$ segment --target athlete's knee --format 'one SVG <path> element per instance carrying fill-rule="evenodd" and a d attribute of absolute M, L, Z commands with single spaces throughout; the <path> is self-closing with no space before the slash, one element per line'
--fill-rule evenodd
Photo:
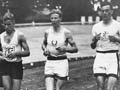
<path fill-rule="evenodd" d="M 11 86 L 12 85 L 8 84 L 3 83 L 3 86 L 4 90 L 11 90 Z"/>
<path fill-rule="evenodd" d="M 13 85 L 12 90 L 20 90 L 21 86 L 21 84 L 17 84 L 19 85 Z"/>
<path fill-rule="evenodd" d="M 12 90 L 20 90 L 21 86 L 21 79 L 13 79 L 12 82 L 13 80 L 12 85 Z"/>
<path fill-rule="evenodd" d="M 115 85 L 114 84 L 112 85 L 107 85 L 106 90 L 115 90 Z"/>
<path fill-rule="evenodd" d="M 113 90 L 113 87 L 109 86 L 107 86 L 106 90 Z"/>
<path fill-rule="evenodd" d="M 11 90 L 20 90 L 20 89 L 19 85 L 18 87 L 13 87 L 13 89 Z"/>
<path fill-rule="evenodd" d="M 98 90 L 104 90 L 104 85 L 99 85 L 98 88 Z"/>
<path fill-rule="evenodd" d="M 9 87 L 4 86 L 4 90 L 11 90 L 11 88 Z"/>
<path fill-rule="evenodd" d="M 104 82 L 99 82 L 101 81 L 97 82 L 97 85 L 99 89 L 97 90 L 104 90 Z"/>

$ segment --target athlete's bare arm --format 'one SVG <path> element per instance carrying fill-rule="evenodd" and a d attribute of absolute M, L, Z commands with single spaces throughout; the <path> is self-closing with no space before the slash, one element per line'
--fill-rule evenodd
<path fill-rule="evenodd" d="M 20 35 L 19 38 L 19 42 L 23 49 L 23 51 L 18 53 L 17 57 L 18 56 L 25 57 L 30 55 L 30 52 L 29 47 L 27 43 L 26 38 L 25 39 L 24 35 Z"/>
<path fill-rule="evenodd" d="M 118 37 L 113 36 L 109 35 L 109 40 L 112 42 L 116 42 L 120 43 L 120 33 L 118 33 Z"/>
<path fill-rule="evenodd" d="M 99 34 L 97 34 L 97 35 L 93 37 L 91 44 L 91 48 L 94 49 L 96 48 L 97 41 L 101 39 L 100 38 L 101 33 Z"/>
<path fill-rule="evenodd" d="M 48 34 L 49 33 L 45 32 L 43 41 L 42 46 L 42 50 L 44 51 L 47 45 L 47 38 Z"/>
<path fill-rule="evenodd" d="M 4 60 L 3 56 L 2 58 L 3 55 L 1 43 L 0 41 L 0 60 Z M 1 42 L 1 38 L 0 40 Z"/>
<path fill-rule="evenodd" d="M 1 37 L 0 40 L 0 52 L 2 52 L 1 40 Z"/>
<path fill-rule="evenodd" d="M 24 35 L 20 35 L 18 38 L 19 43 L 21 46 L 23 50 L 21 51 L 11 53 L 6 56 L 6 57 L 10 58 L 21 57 L 25 57 L 30 55 L 30 52 L 29 47 L 27 43 L 26 38 L 25 39 Z"/>
<path fill-rule="evenodd" d="M 0 53 L 2 50 L 1 39 L 0 37 Z"/>
<path fill-rule="evenodd" d="M 76 43 L 75 43 L 71 34 L 72 33 L 66 33 L 66 38 L 67 36 L 66 41 L 67 42 L 69 43 L 71 47 L 70 48 L 66 48 L 66 51 L 71 53 L 75 53 L 79 51 L 78 50 Z"/>
<path fill-rule="evenodd" d="M 65 52 L 74 53 L 78 52 L 78 49 L 76 43 L 75 43 L 71 34 L 72 33 L 67 33 L 65 34 L 66 38 L 66 43 L 70 44 L 71 47 L 62 46 L 57 48 L 57 50 L 62 51 L 60 52 Z"/>
<path fill-rule="evenodd" d="M 46 32 L 45 31 L 44 38 L 42 45 L 42 50 L 44 51 L 43 54 L 44 56 L 48 56 L 50 53 L 46 47 L 47 47 L 47 39 L 48 33 Z"/>

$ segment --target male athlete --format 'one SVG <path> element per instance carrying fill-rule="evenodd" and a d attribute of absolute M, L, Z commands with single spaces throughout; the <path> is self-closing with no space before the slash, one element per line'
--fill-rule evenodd
<path fill-rule="evenodd" d="M 22 77 L 23 77 L 22 58 L 23 57 L 29 56 L 30 54 L 29 48 L 25 38 L 23 34 L 24 33 L 19 32 L 19 31 L 14 29 L 15 19 L 14 20 L 14 15 L 11 13 L 5 13 L 4 17 L 3 18 L 3 22 L 5 30 L 6 31 L 1 34 L 0 35 L 0 43 L 2 47 L 2 51 L 0 53 L 0 58 L 1 62 L 0 67 L 0 73 L 2 76 L 2 78 L 4 90 L 20 90 Z"/>
<path fill-rule="evenodd" d="M 50 14 L 50 19 L 52 24 L 52 28 L 51 26 L 50 28 L 46 30 L 44 37 L 44 39 L 43 43 L 42 48 L 44 52 L 44 54 L 47 58 L 47 60 L 45 66 L 45 80 L 46 90 L 54 90 L 54 82 L 56 86 L 55 85 L 56 90 L 60 90 L 61 87 L 64 81 L 67 80 L 69 67 L 67 57 L 66 52 L 71 53 L 76 53 L 78 50 L 76 45 L 71 35 L 71 32 L 67 29 L 61 26 L 60 23 L 62 19 L 62 12 L 60 10 L 56 9 L 52 10 Z M 68 48 L 68 43 L 71 46 L 69 47 Z"/>
<path fill-rule="evenodd" d="M 119 23 L 112 18 L 113 11 L 112 6 L 109 2 L 103 2 L 101 5 L 101 13 L 102 21 L 101 21 L 93 26 L 92 32 L 93 36 L 92 43 L 91 42 L 91 46 L 94 50 L 96 47 L 96 55 L 93 67 L 93 71 L 96 78 L 97 86 L 98 86 L 98 90 L 113 90 L 118 78 L 118 72 L 119 66 L 118 53 L 120 42 L 120 23 Z"/>

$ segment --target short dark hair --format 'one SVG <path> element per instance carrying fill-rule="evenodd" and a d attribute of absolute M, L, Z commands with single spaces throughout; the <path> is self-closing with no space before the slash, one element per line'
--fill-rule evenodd
<path fill-rule="evenodd" d="M 108 5 L 109 5 L 112 10 L 113 8 L 113 7 L 112 3 L 108 2 L 109 1 L 105 1 L 101 3 L 101 7 Z"/>
<path fill-rule="evenodd" d="M 55 9 L 51 10 L 51 11 L 49 15 L 54 14 L 59 14 L 59 15 L 61 18 L 63 14 L 61 10 L 59 9 Z"/>

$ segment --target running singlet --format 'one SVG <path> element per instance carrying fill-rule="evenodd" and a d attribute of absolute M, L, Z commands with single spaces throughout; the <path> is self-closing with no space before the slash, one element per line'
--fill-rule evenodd
<path fill-rule="evenodd" d="M 65 34 L 68 33 L 72 33 L 70 31 L 63 27 L 60 28 L 62 29 L 58 32 L 54 32 L 53 27 L 49 28 L 46 32 L 48 34 L 47 41 L 47 49 L 49 50 L 50 54 L 51 55 L 57 57 L 57 56 L 66 55 L 65 52 L 61 52 L 55 49 L 62 46 L 67 46 L 68 44 L 66 42 L 66 38 Z"/>
<path fill-rule="evenodd" d="M 18 36 L 22 34 L 23 34 L 23 33 L 16 31 L 15 30 L 13 37 L 12 37 L 10 42 L 8 44 L 6 41 L 6 36 L 7 36 L 6 32 L 4 32 L 0 35 L 2 48 L 4 56 L 5 56 L 9 53 L 18 51 L 22 51 L 22 49 L 18 42 Z M 17 57 L 13 59 L 7 58 L 8 62 L 10 60 L 14 61 L 13 60 L 15 61 L 18 62 L 22 60 L 21 57 Z M 16 60 L 17 60 L 18 61 L 16 61 Z"/>
<path fill-rule="evenodd" d="M 109 39 L 109 35 L 114 36 L 118 38 L 120 38 L 120 23 L 119 23 L 116 21 L 112 19 L 111 23 L 108 25 L 103 24 L 103 21 L 100 22 L 94 25 L 92 30 L 93 36 L 98 35 L 96 34 L 100 34 L 100 40 L 98 40 L 96 50 L 101 51 L 117 50 L 119 50 L 119 43 L 117 42 L 111 42 Z"/>

